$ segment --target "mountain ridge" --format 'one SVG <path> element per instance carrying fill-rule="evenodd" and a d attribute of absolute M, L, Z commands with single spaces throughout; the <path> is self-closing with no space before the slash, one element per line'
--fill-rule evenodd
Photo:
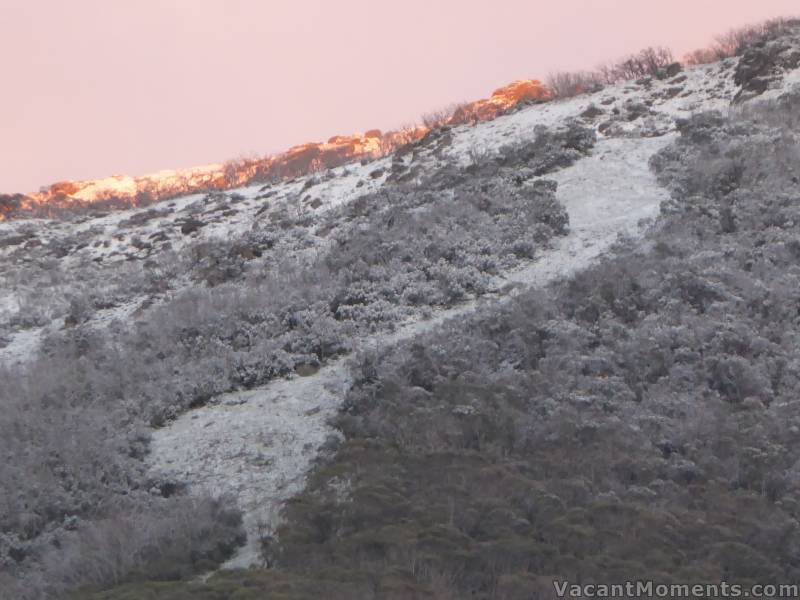
<path fill-rule="evenodd" d="M 386 132 L 376 129 L 349 135 L 334 135 L 325 142 L 310 142 L 299 144 L 273 156 L 235 160 L 196 167 L 160 171 L 139 176 L 115 175 L 97 179 L 60 181 L 33 193 L 0 194 L 0 221 L 28 217 L 56 218 L 72 209 L 118 209 L 142 206 L 170 198 L 203 190 L 225 190 L 240 187 L 252 182 L 291 178 L 365 159 L 378 158 L 405 144 L 421 139 L 431 130 L 430 125 L 419 125 Z M 538 79 L 522 79 L 496 89 L 489 98 L 460 105 L 445 119 L 435 125 L 457 124 L 490 120 L 525 101 L 548 100 L 554 96 Z"/>

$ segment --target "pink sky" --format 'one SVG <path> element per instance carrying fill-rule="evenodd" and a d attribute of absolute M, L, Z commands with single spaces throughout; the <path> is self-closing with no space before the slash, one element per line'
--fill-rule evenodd
<path fill-rule="evenodd" d="M 388 129 L 417 120 L 421 114 L 453 102 L 486 97 L 497 87 L 519 78 L 545 78 L 550 71 L 587 68 L 650 45 L 667 45 L 679 54 L 704 45 L 727 28 L 798 12 L 797 0 L 675 0 L 656 2 L 641 0 L 402 0 L 0 0 L 0 71 L 4 83 L 0 97 L 0 191 L 33 191 L 56 180 L 97 178 L 113 174 L 141 174 L 161 169 L 196 166 L 246 155 L 280 151 L 294 144 L 374 128 Z"/>

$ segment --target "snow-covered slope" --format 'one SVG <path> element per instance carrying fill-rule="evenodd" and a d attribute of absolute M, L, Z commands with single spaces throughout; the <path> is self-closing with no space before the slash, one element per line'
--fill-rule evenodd
<path fill-rule="evenodd" d="M 635 237 L 658 212 L 660 202 L 668 197 L 648 169 L 649 157 L 673 140 L 676 120 L 703 109 L 727 110 L 737 90 L 730 73 L 736 62 L 699 66 L 667 81 L 652 81 L 616 86 L 596 94 L 535 106 L 481 125 L 456 129 L 446 146 L 423 150 L 429 164 L 450 158 L 467 165 L 476 152 L 491 153 L 513 140 L 532 136 L 538 125 L 552 126 L 568 118 L 580 117 L 596 126 L 601 136 L 591 156 L 548 177 L 558 182 L 558 198 L 570 214 L 571 232 L 531 264 L 503 274 L 502 279 L 514 286 L 539 286 L 584 268 L 608 250 L 619 236 Z M 168 479 L 184 482 L 197 489 L 233 494 L 245 512 L 248 543 L 227 567 L 241 567 L 259 563 L 258 536 L 273 532 L 278 522 L 281 503 L 303 488 L 304 478 L 322 444 L 337 433 L 326 423 L 342 402 L 351 378 L 344 359 L 330 364 L 312 376 L 277 382 L 256 391 L 227 395 L 156 432 L 151 457 L 152 471 Z M 493 302 L 504 302 L 500 294 L 435 313 L 431 320 L 412 319 L 392 334 L 361 340 L 362 346 L 384 345 L 412 337 L 442 321 Z M 788 86 L 794 79 L 794 72 L 785 78 Z"/>
<path fill-rule="evenodd" d="M 738 88 L 733 84 L 734 59 L 721 63 L 696 67 L 666 80 L 648 79 L 611 86 L 597 93 L 531 106 L 489 122 L 461 126 L 416 147 L 410 157 L 393 161 L 392 157 L 357 163 L 274 185 L 239 188 L 228 193 L 194 194 L 139 209 L 90 214 L 72 221 L 35 220 L 0 222 L 0 305 L 15 306 L 30 283 L 5 280 L 14 263 L 55 262 L 61 271 L 76 271 L 81 265 L 92 264 L 109 268 L 127 263 L 146 262 L 151 256 L 180 249 L 196 241 L 222 239 L 258 229 L 260 224 L 285 212 L 315 216 L 385 185 L 394 171 L 408 167 L 409 159 L 414 163 L 407 176 L 420 177 L 448 160 L 467 165 L 477 155 L 490 155 L 502 146 L 531 138 L 538 126 L 554 126 L 569 118 L 578 118 L 599 130 L 601 139 L 663 135 L 674 129 L 675 119 L 699 110 L 728 107 Z M 25 359 L 47 331 L 64 325 L 58 318 L 44 327 L 30 326 L 0 341 L 0 362 L 12 364 Z M 102 322 L 129 316 L 130 307 L 150 300 L 146 297 L 124 299 L 125 308 L 112 307 L 98 312 Z M 319 241 L 312 222 L 306 233 L 311 240 Z M 48 293 L 59 294 L 59 287 L 50 287 Z"/>
<path fill-rule="evenodd" d="M 288 256 L 312 255 L 331 243 L 319 217 L 354 202 L 367 193 L 390 188 L 397 180 L 416 181 L 446 164 L 468 166 L 511 145 L 532 139 L 542 127 L 554 128 L 573 118 L 594 129 L 599 138 L 590 156 L 545 177 L 558 183 L 557 197 L 570 216 L 570 231 L 531 261 L 497 275 L 493 293 L 437 312 L 420 308 L 391 333 L 384 331 L 358 339 L 353 347 L 383 346 L 412 338 L 443 321 L 505 298 L 520 286 L 539 286 L 586 267 L 610 249 L 619 236 L 636 237 L 667 196 L 648 169 L 649 158 L 674 139 L 677 120 L 706 109 L 728 110 L 739 90 L 733 79 L 736 59 L 691 68 L 664 80 L 647 79 L 608 87 L 601 91 L 566 100 L 528 106 L 490 122 L 453 127 L 429 136 L 400 155 L 351 165 L 273 185 L 245 187 L 225 193 L 194 194 L 144 208 L 83 217 L 69 222 L 37 220 L 0 223 L 0 306 L 4 307 L 0 322 L 9 331 L 0 351 L 0 363 L 11 365 L 26 361 L 46 333 L 65 326 L 64 318 L 15 326 L 15 314 L 25 310 L 24 298 L 37 293 L 48 279 L 26 282 L 17 278 L 21 266 L 57 269 L 62 275 L 53 281 L 54 289 L 73 284 L 77 274 L 90 267 L 100 273 L 147 267 L 150 259 L 205 241 L 213 245 L 260 229 L 290 214 L 294 226 L 275 240 L 274 252 Z M 326 440 L 337 434 L 327 423 L 342 402 L 351 380 L 346 356 L 312 371 L 247 391 L 219 395 L 154 432 L 148 464 L 153 479 L 185 484 L 190 493 L 230 494 L 244 511 L 249 543 L 227 566 L 245 566 L 258 562 L 258 537 L 275 529 L 282 503 L 302 488 L 308 470 Z M 180 291 L 183 281 L 179 275 L 167 291 L 155 292 L 115 285 L 113 301 L 87 316 L 90 326 L 105 327 L 113 319 L 147 318 L 147 306 Z M 775 96 L 800 81 L 797 69 L 772 83 L 765 97 Z"/>
<path fill-rule="evenodd" d="M 428 126 L 420 125 L 387 132 L 374 129 L 361 134 L 333 136 L 325 142 L 312 142 L 295 146 L 280 154 L 261 158 L 249 158 L 192 168 L 161 171 L 142 176 L 115 175 L 101 179 L 78 181 L 61 181 L 32 194 L 0 195 L 0 220 L 38 216 L 51 216 L 104 206 L 118 209 L 193 193 L 199 190 L 226 190 L 241 186 L 252 181 L 286 177 L 382 156 L 394 148 L 420 138 L 428 132 Z M 523 101 L 550 98 L 552 93 L 538 80 L 519 80 L 498 89 L 488 98 L 465 104 L 450 119 L 459 122 L 488 120 Z"/>
<path fill-rule="evenodd" d="M 37 246 L 64 253 L 59 260 L 68 264 L 84 261 L 111 263 L 144 258 L 167 247 L 177 249 L 189 241 L 215 238 L 254 227 L 259 221 L 286 204 L 300 212 L 318 212 L 349 201 L 384 184 L 391 170 L 392 158 L 388 157 L 363 164 L 357 163 L 273 185 L 238 188 L 225 193 L 194 194 L 141 208 L 103 214 L 99 211 L 71 221 L 31 220 L 0 222 L 0 259 L 6 261 L 29 254 Z M 722 62 L 690 68 L 675 77 L 664 80 L 649 79 L 609 86 L 600 92 L 526 107 L 492 121 L 453 128 L 450 147 L 440 148 L 435 144 L 422 145 L 414 152 L 420 159 L 455 157 L 466 164 L 475 152 L 490 152 L 513 141 L 531 137 L 537 125 L 553 126 L 571 117 L 579 118 L 611 137 L 659 135 L 674 130 L 674 120 L 700 110 L 728 107 L 738 89 L 733 83 L 734 59 Z M 202 221 L 202 226 L 188 233 L 182 232 L 182 225 L 190 218 Z M 16 243 L 8 243 L 6 239 L 24 232 L 30 233 Z M 144 245 L 131 243 L 135 237 L 144 240 Z"/>
<path fill-rule="evenodd" d="M 413 152 L 397 159 L 391 157 L 349 165 L 273 185 L 244 187 L 224 193 L 192 194 L 143 208 L 106 213 L 94 212 L 70 221 L 46 220 L 27 220 L 0 222 L 0 306 L 16 306 L 22 296 L 37 293 L 34 282 L 13 280 L 14 264 L 45 263 L 69 274 L 86 265 L 111 269 L 123 264 L 145 264 L 149 258 L 170 251 L 179 251 L 188 244 L 229 238 L 250 231 L 258 231 L 262 223 L 286 213 L 311 216 L 307 231 L 293 231 L 295 240 L 305 235 L 313 244 L 323 239 L 316 235 L 314 219 L 322 213 L 385 186 L 398 171 L 408 179 L 423 176 L 447 161 L 467 164 L 477 156 L 490 155 L 502 146 L 532 138 L 538 125 L 552 127 L 574 117 L 597 129 L 601 138 L 645 137 L 662 135 L 675 129 L 675 119 L 699 110 L 728 107 L 738 88 L 733 84 L 734 59 L 720 63 L 695 67 L 666 80 L 648 79 L 611 86 L 599 92 L 566 100 L 532 105 L 489 122 L 459 126 L 414 146 Z M 48 330 L 64 325 L 57 319 L 45 326 L 29 325 L 0 342 L 0 362 L 11 363 L 24 359 Z M 139 304 L 150 299 L 126 297 L 124 304 Z M 110 321 L 118 315 L 114 306 L 101 319 Z M 0 326 L 13 316 L 13 310 L 0 315 Z M 45 286 L 49 293 L 58 295 L 61 291 L 58 286 Z"/>
<path fill-rule="evenodd" d="M 190 485 L 196 492 L 209 491 L 214 495 L 227 494 L 235 498 L 244 512 L 249 543 L 226 566 L 245 567 L 259 562 L 259 535 L 271 533 L 276 526 L 281 503 L 302 489 L 304 477 L 321 446 L 337 433 L 328 423 L 343 400 L 351 381 L 346 359 L 340 359 L 309 376 L 277 381 L 259 389 L 223 395 L 204 407 L 189 412 L 154 434 L 150 463 L 156 478 Z M 565 204 L 573 222 L 572 232 L 537 260 L 498 279 L 498 290 L 505 284 L 541 285 L 585 267 L 608 250 L 619 235 L 636 235 L 644 220 L 656 216 L 660 202 L 668 197 L 647 168 L 648 157 L 671 141 L 671 135 L 655 138 L 602 140 L 594 155 L 555 175 L 560 185 L 559 199 Z M 435 313 L 427 319 L 411 319 L 393 333 L 360 340 L 359 347 L 383 346 L 412 337 L 449 318 L 456 317 L 493 301 L 502 302 L 504 297 L 496 295 Z"/>

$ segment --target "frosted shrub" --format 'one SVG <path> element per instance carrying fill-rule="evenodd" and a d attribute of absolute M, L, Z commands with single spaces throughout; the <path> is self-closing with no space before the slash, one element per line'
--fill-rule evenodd
<path fill-rule="evenodd" d="M 792 549 L 799 545 L 797 495 L 800 491 L 797 398 L 800 387 L 800 252 L 796 162 L 799 140 L 796 97 L 731 116 L 700 115 L 681 125 L 680 139 L 653 160 L 659 178 L 672 192 L 672 202 L 648 233 L 649 242 L 603 260 L 552 288 L 523 291 L 503 306 L 494 306 L 388 351 L 365 354 L 355 368 L 356 381 L 336 422 L 345 436 L 335 456 L 318 467 L 307 489 L 286 508 L 286 522 L 278 533 L 282 547 L 277 566 L 322 581 L 329 569 L 352 569 L 394 582 L 405 572 L 405 587 L 430 593 L 436 582 L 429 573 L 444 573 L 456 597 L 492 597 L 506 592 L 520 598 L 552 593 L 551 577 L 600 579 L 612 571 L 623 577 L 698 577 L 712 581 L 723 571 L 738 581 L 796 580 L 800 574 Z M 474 205 L 496 223 L 507 207 L 492 194 L 473 196 Z M 349 481 L 347 499 L 337 498 L 330 489 L 339 481 Z M 445 260 L 439 273 L 448 284 L 455 277 L 454 264 Z M 503 250 L 489 243 L 489 254 L 501 261 Z"/>
<path fill-rule="evenodd" d="M 0 534 L 39 539 L 68 515 L 96 521 L 85 556 L 104 555 L 104 544 L 116 545 L 115 553 L 92 577 L 116 582 L 137 565 L 142 540 L 134 534 L 115 538 L 113 513 L 93 514 L 91 508 L 148 488 L 141 468 L 148 441 L 141 433 L 143 426 L 157 427 L 226 391 L 257 386 L 296 371 L 300 365 L 317 365 L 352 350 L 353 341 L 368 333 L 389 330 L 400 320 L 434 306 L 448 306 L 491 290 L 499 267 L 518 265 L 567 229 L 566 213 L 557 204 L 554 185 L 535 180 L 533 173 L 568 164 L 590 149 L 594 135 L 572 125 L 556 132 L 543 131 L 523 149 L 507 148 L 499 163 L 490 159 L 469 173 L 452 163 L 419 184 L 397 184 L 314 218 L 314 225 L 331 229 L 329 241 L 316 252 L 305 252 L 312 242 L 306 230 L 294 227 L 303 216 L 285 210 L 277 219 L 258 222 L 261 229 L 224 240 L 193 242 L 179 252 L 163 252 L 140 264 L 111 269 L 91 263 L 69 273 L 38 271 L 37 283 L 63 284 L 61 298 L 76 297 L 72 310 L 63 299 L 51 312 L 68 316 L 68 328 L 51 332 L 42 342 L 40 355 L 16 373 L 1 373 L 0 449 L 8 459 L 0 470 Z M 92 319 L 104 305 L 144 294 L 148 308 L 140 307 L 132 322 L 95 327 Z M 90 567 L 72 556 L 66 563 L 80 578 Z M 128 531 L 131 523 L 118 523 L 120 531 Z M 26 280 L 22 268 L 13 277 Z M 195 535 L 191 526 L 179 535 Z"/>

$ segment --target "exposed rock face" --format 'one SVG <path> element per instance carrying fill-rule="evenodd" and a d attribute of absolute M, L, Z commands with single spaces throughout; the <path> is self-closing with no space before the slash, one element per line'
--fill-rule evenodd
<path fill-rule="evenodd" d="M 25 204 L 29 200 L 26 196 L 19 194 L 15 194 L 11 195 L 0 195 L 0 220 L 5 220 L 6 216 L 18 212 Z"/>
<path fill-rule="evenodd" d="M 480 101 L 475 104 L 481 104 L 487 102 L 509 108 L 524 100 L 529 100 L 548 99 L 552 98 L 552 94 L 539 80 L 518 80 L 504 87 L 495 90 L 488 101 Z"/>
<path fill-rule="evenodd" d="M 71 210 L 91 208 L 104 209 L 118 209 L 146 205 L 158 200 L 202 189 L 223 189 L 243 184 L 257 172 L 258 161 L 242 161 L 234 166 L 222 164 L 190 169 L 161 171 L 153 174 L 137 177 L 117 175 L 97 180 L 73 181 L 58 182 L 39 192 L 27 195 L 0 196 L 0 219 L 31 216 L 49 218 L 57 217 Z M 13 200 L 2 201 L 9 198 Z"/>
<path fill-rule="evenodd" d="M 296 146 L 270 160 L 265 167 L 265 171 L 269 176 L 281 178 L 298 176 L 319 170 L 339 166 L 366 157 L 377 157 L 382 155 L 391 147 L 394 131 L 384 135 L 378 130 L 372 130 L 363 135 L 341 136 L 334 136 L 324 143 L 310 143 Z"/>
<path fill-rule="evenodd" d="M 539 80 L 518 80 L 506 86 L 495 90 L 490 98 L 470 103 L 458 109 L 451 120 L 452 124 L 474 121 L 481 121 L 494 119 L 505 111 L 525 101 L 543 101 L 552 99 L 553 95 Z"/>

